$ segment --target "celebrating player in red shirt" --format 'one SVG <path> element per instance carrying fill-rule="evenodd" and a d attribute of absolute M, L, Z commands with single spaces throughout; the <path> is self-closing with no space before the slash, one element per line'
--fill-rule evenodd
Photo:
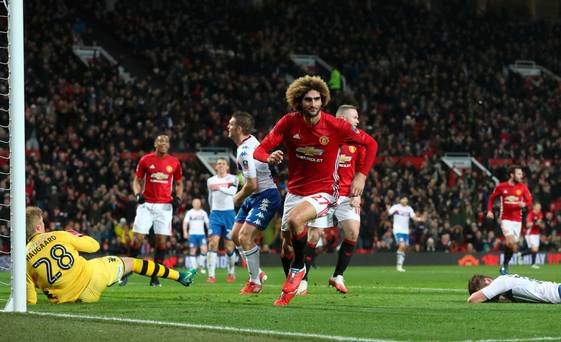
<path fill-rule="evenodd" d="M 504 251 L 504 260 L 501 269 L 501 274 L 508 274 L 508 265 L 513 253 L 518 252 L 518 243 L 521 231 L 522 209 L 532 207 L 532 197 L 526 185 L 522 182 L 524 175 L 522 168 L 519 166 L 511 166 L 508 171 L 509 177 L 508 181 L 498 184 L 489 199 L 487 207 L 487 218 L 493 219 L 494 215 L 492 209 L 494 201 L 499 196 L 501 200 L 500 213 L 499 221 L 506 241 Z"/>
<path fill-rule="evenodd" d="M 294 296 L 306 271 L 304 264 L 304 253 L 307 237 L 306 222 L 325 215 L 330 208 L 335 205 L 339 196 L 339 187 L 337 170 L 340 145 L 347 143 L 365 146 L 365 161 L 357 171 L 351 190 L 352 197 L 361 195 L 366 177 L 375 160 L 377 149 L 377 143 L 372 137 L 343 120 L 334 117 L 320 110 L 330 101 L 329 90 L 325 82 L 319 77 L 305 76 L 295 80 L 288 88 L 286 94 L 287 102 L 294 111 L 283 116 L 254 152 L 254 159 L 276 165 L 283 161 L 284 155 L 282 151 L 277 150 L 269 154 L 270 150 L 282 143 L 287 147 L 288 159 L 288 193 L 285 199 L 281 229 L 287 244 L 290 233 L 294 255 L 292 266 L 282 289 L 282 293 L 274 305 L 287 305 Z"/>
<path fill-rule="evenodd" d="M 182 172 L 180 163 L 178 159 L 168 154 L 170 143 L 168 135 L 163 134 L 156 137 L 154 144 L 155 151 L 145 155 L 139 161 L 133 183 L 133 188 L 138 204 L 133 230 L 136 235 L 131 257 L 136 257 L 139 253 L 142 242 L 152 226 L 156 235 L 155 262 L 162 264 L 165 258 L 166 242 L 167 237 L 172 235 L 172 225 L 173 209 L 179 205 L 179 200 L 183 193 Z M 153 277 L 150 286 L 160 286 L 157 278 Z M 175 181 L 175 196 L 172 195 L 172 185 Z"/>
<path fill-rule="evenodd" d="M 333 218 L 336 217 L 340 227 L 344 233 L 344 239 L 339 249 L 337 261 L 334 274 L 329 280 L 329 284 L 334 287 L 341 293 L 347 293 L 347 289 L 345 285 L 343 275 L 350 262 L 358 237 L 360 226 L 360 204 L 361 200 L 360 196 L 350 197 L 351 185 L 354 178 L 357 165 L 362 165 L 365 155 L 364 147 L 356 144 L 343 144 L 340 148 L 338 171 L 339 179 L 339 191 L 340 197 L 336 207 L 327 214 L 312 221 L 307 224 L 309 231 L 307 245 L 305 249 L 305 257 L 307 272 L 309 273 L 316 246 L 320 238 L 320 229 L 324 229 L 333 227 L 335 223 Z M 351 105 L 341 105 L 336 112 L 336 117 L 341 118 L 348 122 L 355 127 L 359 124 L 359 115 L 356 107 Z M 298 294 L 307 294 L 307 281 L 308 275 L 307 273 L 298 290 Z"/>

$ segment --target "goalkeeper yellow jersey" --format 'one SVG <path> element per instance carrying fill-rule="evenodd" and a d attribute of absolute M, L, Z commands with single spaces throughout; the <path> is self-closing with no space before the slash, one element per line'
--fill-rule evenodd
<path fill-rule="evenodd" d="M 34 305 L 37 300 L 36 287 L 46 294 L 50 301 L 54 303 L 75 302 L 91 280 L 93 270 L 85 258 L 81 257 L 78 252 L 96 252 L 100 246 L 96 240 L 87 236 L 80 236 L 64 231 L 57 231 L 34 235 L 26 247 L 27 281 L 27 302 Z"/>

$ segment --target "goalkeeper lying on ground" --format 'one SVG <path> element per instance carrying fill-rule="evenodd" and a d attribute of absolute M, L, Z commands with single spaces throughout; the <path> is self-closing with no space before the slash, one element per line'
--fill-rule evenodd
<path fill-rule="evenodd" d="M 60 303 L 80 301 L 85 302 L 96 302 L 107 287 L 119 281 L 121 277 L 132 272 L 149 277 L 153 275 L 177 281 L 186 286 L 190 285 L 197 270 L 191 269 L 185 272 L 179 272 L 151 261 L 125 257 L 108 256 L 87 260 L 80 256 L 78 252 L 96 252 L 100 247 L 99 243 L 93 238 L 64 231 L 45 232 L 41 209 L 36 207 L 27 207 L 26 212 L 26 231 L 28 242 L 26 249 L 27 279 L 27 302 L 34 305 L 37 300 L 35 287 L 39 288 L 49 299 L 53 303 Z"/>

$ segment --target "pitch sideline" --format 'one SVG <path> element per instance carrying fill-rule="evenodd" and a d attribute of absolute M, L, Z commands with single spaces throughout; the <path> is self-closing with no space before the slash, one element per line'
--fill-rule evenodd
<path fill-rule="evenodd" d="M 195 328 L 209 330 L 235 332 L 262 335 L 266 335 L 290 337 L 315 338 L 334 341 L 372 342 L 399 342 L 396 340 L 375 339 L 346 336 L 326 335 L 294 332 L 286 332 L 271 330 L 243 328 L 187 323 L 159 321 L 153 320 L 131 319 L 126 318 L 97 316 L 42 312 L 28 311 L 28 314 L 36 315 L 79 319 L 105 321 L 136 323 L 164 326 L 170 326 L 188 328 Z"/>

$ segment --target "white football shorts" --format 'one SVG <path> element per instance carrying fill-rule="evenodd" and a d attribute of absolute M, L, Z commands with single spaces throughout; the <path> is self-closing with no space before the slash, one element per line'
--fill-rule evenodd
<path fill-rule="evenodd" d="M 360 222 L 360 208 L 356 208 L 351 206 L 351 199 L 346 196 L 341 196 L 338 201 L 337 206 L 331 208 L 325 216 L 319 217 L 307 223 L 308 227 L 324 229 L 326 228 L 330 228 L 334 226 L 334 217 L 336 217 L 338 222 L 342 222 L 347 220 L 351 220 Z"/>
<path fill-rule="evenodd" d="M 133 226 L 133 232 L 146 235 L 148 234 L 151 227 L 153 226 L 155 234 L 159 235 L 172 236 L 172 224 L 173 209 L 171 203 L 147 203 L 147 202 L 137 206 L 136 215 Z"/>
<path fill-rule="evenodd" d="M 289 193 L 287 193 L 284 203 L 284 208 L 283 215 L 281 223 L 281 231 L 289 231 L 288 222 L 288 216 L 291 210 L 297 206 L 302 202 L 305 201 L 311 204 L 315 208 L 317 217 L 321 217 L 326 215 L 334 203 L 334 197 L 327 193 L 318 193 L 313 195 L 305 196 L 300 196 Z"/>
<path fill-rule="evenodd" d="M 521 227 L 522 226 L 521 222 L 512 221 L 508 220 L 502 220 L 501 223 L 501 227 L 503 234 L 505 237 L 510 236 L 514 236 L 516 242 L 520 239 Z"/>

